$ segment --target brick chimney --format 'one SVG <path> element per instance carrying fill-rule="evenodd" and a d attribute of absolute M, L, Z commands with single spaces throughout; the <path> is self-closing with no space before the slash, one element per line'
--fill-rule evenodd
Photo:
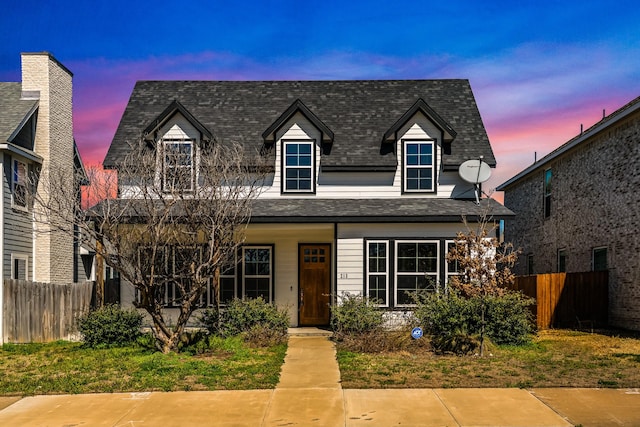
<path fill-rule="evenodd" d="M 73 185 L 74 149 L 72 114 L 72 73 L 50 54 L 46 52 L 21 54 L 22 73 L 22 98 L 38 98 L 39 102 L 34 152 L 43 157 L 43 163 L 37 190 L 40 196 L 47 198 L 51 191 L 48 177 L 52 169 L 64 171 L 65 177 L 68 170 L 69 185 Z M 54 283 L 73 283 L 74 261 L 73 237 L 52 227 L 36 221 L 34 231 L 33 277 L 35 281 Z M 34 217 L 42 216 L 42 212 L 35 208 Z M 55 218 L 50 218 L 51 223 L 60 219 Z"/>

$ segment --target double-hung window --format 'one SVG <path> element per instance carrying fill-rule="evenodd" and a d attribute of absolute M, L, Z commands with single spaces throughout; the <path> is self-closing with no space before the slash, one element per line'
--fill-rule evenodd
<path fill-rule="evenodd" d="M 551 215 L 551 202 L 552 180 L 552 169 L 548 169 L 544 171 L 544 217 L 546 218 Z"/>
<path fill-rule="evenodd" d="M 607 247 L 601 247 L 592 249 L 592 263 L 593 271 L 602 271 L 607 270 Z"/>
<path fill-rule="evenodd" d="M 403 190 L 406 192 L 431 192 L 435 191 L 435 145 L 433 140 L 403 140 L 404 177 Z"/>
<path fill-rule="evenodd" d="M 382 306 L 389 306 L 389 250 L 387 241 L 368 241 L 366 250 L 367 252 L 367 297 L 374 299 Z"/>
<path fill-rule="evenodd" d="M 193 139 L 163 139 L 163 187 L 164 191 L 193 191 L 195 174 L 194 159 L 195 148 Z"/>
<path fill-rule="evenodd" d="M 13 158 L 12 183 L 12 203 L 13 207 L 24 210 L 27 210 L 27 175 L 28 167 L 25 163 Z"/>
<path fill-rule="evenodd" d="M 284 186 L 283 188 L 284 192 L 295 192 L 306 193 L 314 191 L 315 171 L 315 153 L 313 141 L 283 141 L 283 145 L 284 159 L 283 164 Z"/>
<path fill-rule="evenodd" d="M 262 297 L 266 302 L 271 302 L 272 278 L 272 246 L 246 246 L 242 248 L 242 281 L 243 295 L 248 298 L 255 298 Z"/>
<path fill-rule="evenodd" d="M 560 272 L 565 272 L 567 271 L 566 266 L 566 249 L 559 249 L 558 252 L 557 267 L 557 271 Z"/>
<path fill-rule="evenodd" d="M 439 267 L 439 241 L 396 241 L 396 246 L 395 250 L 396 258 L 396 290 L 395 297 L 396 305 L 404 306 L 413 304 L 412 293 L 423 291 L 437 291 L 438 287 Z"/>

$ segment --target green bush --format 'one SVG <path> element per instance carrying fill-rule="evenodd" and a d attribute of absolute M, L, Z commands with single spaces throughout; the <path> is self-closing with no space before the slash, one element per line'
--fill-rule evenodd
<path fill-rule="evenodd" d="M 340 298 L 340 302 L 332 308 L 331 315 L 331 327 L 336 334 L 359 334 L 373 331 L 381 327 L 384 321 L 383 313 L 379 308 L 377 302 L 363 296 L 357 295 L 345 294 Z"/>
<path fill-rule="evenodd" d="M 278 343 L 285 342 L 289 325 L 289 316 L 286 309 L 280 309 L 273 304 L 267 303 L 262 297 L 252 299 L 235 299 L 219 310 L 215 308 L 204 310 L 199 318 L 199 320 L 209 333 L 217 336 L 226 337 L 243 334 L 248 342 L 258 343 Z"/>
<path fill-rule="evenodd" d="M 116 305 L 107 305 L 93 310 L 78 319 L 78 326 L 84 342 L 88 347 L 111 346 L 120 346 L 127 345 L 134 342 L 141 334 L 141 329 L 143 316 L 134 309 L 124 310 Z"/>
<path fill-rule="evenodd" d="M 416 308 L 413 314 L 424 329 L 425 333 L 432 337 L 432 344 L 437 351 L 465 354 L 474 351 L 478 346 L 481 329 L 481 313 L 482 299 L 478 297 L 465 298 L 451 290 L 446 293 L 436 293 L 420 294 L 416 296 Z M 528 343 L 533 330 L 532 317 L 529 307 L 534 301 L 530 298 L 526 297 L 520 293 L 511 292 L 501 296 L 491 296 L 485 298 L 485 334 L 494 344 L 503 344 L 518 345 Z"/>

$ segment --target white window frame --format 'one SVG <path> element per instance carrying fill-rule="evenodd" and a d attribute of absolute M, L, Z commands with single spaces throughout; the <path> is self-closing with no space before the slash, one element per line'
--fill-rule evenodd
<path fill-rule="evenodd" d="M 197 181 L 196 170 L 197 163 L 196 162 L 196 140 L 192 138 L 161 138 L 161 147 L 162 155 L 161 162 L 162 172 L 161 176 L 162 188 L 164 192 L 181 191 L 190 192 L 194 191 L 195 185 Z M 174 145 L 179 146 L 186 145 L 190 146 L 190 161 L 188 165 L 183 165 L 177 164 L 168 166 L 167 157 L 167 145 Z M 186 169 L 190 169 L 190 184 L 188 188 L 173 188 L 167 180 L 169 169 Z"/>
<path fill-rule="evenodd" d="M 246 282 L 247 278 L 263 279 L 265 278 L 269 278 L 268 301 L 269 303 L 273 301 L 272 288 L 273 290 L 273 247 L 269 245 L 247 245 L 242 247 L 241 253 L 242 293 L 242 298 L 247 299 Z M 246 274 L 245 255 L 248 250 L 261 250 L 265 249 L 269 251 L 269 274 L 265 275 L 255 274 L 250 275 Z"/>
<path fill-rule="evenodd" d="M 231 299 L 235 299 L 238 297 L 237 292 L 238 262 L 237 255 L 234 255 L 234 259 L 232 268 L 226 269 L 220 268 L 219 282 L 219 286 L 218 290 L 222 297 L 222 279 L 231 279 L 233 282 L 233 295 Z M 214 306 L 216 305 L 216 301 L 214 299 L 215 294 L 213 287 L 213 280 L 209 280 L 209 296 L 210 300 L 209 305 Z M 227 305 L 221 297 L 220 305 L 223 306 Z"/>
<path fill-rule="evenodd" d="M 417 276 L 422 273 L 426 277 L 428 276 L 433 277 L 436 291 L 439 289 L 441 252 L 440 241 L 438 240 L 396 240 L 394 246 L 394 301 L 396 307 L 411 307 L 416 305 L 414 304 L 402 304 L 398 303 L 399 299 L 399 278 L 403 276 Z M 406 243 L 415 244 L 435 244 L 436 248 L 436 270 L 433 272 L 400 272 L 398 267 L 399 261 L 399 252 L 398 248 L 400 244 L 408 244 Z M 416 255 L 416 259 L 418 259 L 417 254 Z"/>
<path fill-rule="evenodd" d="M 11 198 L 12 208 L 24 211 L 28 211 L 28 171 L 29 165 L 25 162 L 16 158 L 11 158 Z M 18 203 L 15 196 L 17 187 L 23 187 L 24 197 L 24 205 Z M 19 174 L 19 166 L 23 166 L 24 175 L 22 178 Z"/>
<path fill-rule="evenodd" d="M 11 253 L 11 278 L 15 280 L 29 280 L 29 254 Z M 16 277 L 15 264 L 16 261 L 24 261 L 25 264 L 24 269 L 25 277 L 22 279 Z"/>
<path fill-rule="evenodd" d="M 282 167 L 282 172 L 281 176 L 283 193 L 315 193 L 316 159 L 316 144 L 314 140 L 291 140 L 283 139 L 281 147 Z M 287 146 L 291 146 L 294 145 L 308 145 L 310 148 L 310 165 L 287 165 Z M 287 181 L 287 174 L 289 170 L 295 170 L 293 169 L 301 170 L 308 169 L 310 172 L 310 189 L 294 189 L 288 188 Z M 296 178 L 298 183 L 300 182 L 300 177 Z"/>
<path fill-rule="evenodd" d="M 390 303 L 389 299 L 390 293 L 389 266 L 390 268 L 389 255 L 390 254 L 389 247 L 389 240 L 366 240 L 366 296 L 371 297 L 370 284 L 370 277 L 385 277 L 386 289 L 385 299 L 386 303 L 378 305 L 381 307 L 389 307 Z M 372 272 L 370 269 L 370 244 L 385 244 L 385 272 Z"/>
<path fill-rule="evenodd" d="M 402 155 L 403 169 L 402 186 L 403 192 L 412 193 L 432 193 L 436 191 L 436 155 L 437 139 L 402 139 L 402 145 L 403 157 Z M 431 188 L 417 188 L 412 189 L 408 188 L 409 172 L 411 170 L 430 170 L 431 174 Z M 420 147 L 424 145 L 429 145 L 431 148 L 431 164 L 426 164 L 408 165 L 408 146 L 418 144 L 418 154 L 411 154 L 411 156 L 417 155 L 420 159 Z M 418 187 L 419 187 L 420 178 L 418 178 Z"/>

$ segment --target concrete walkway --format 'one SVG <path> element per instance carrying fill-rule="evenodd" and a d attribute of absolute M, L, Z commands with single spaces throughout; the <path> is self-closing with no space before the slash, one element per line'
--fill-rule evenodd
<path fill-rule="evenodd" d="M 292 332 L 279 383 L 275 390 L 148 393 L 37 396 L 22 398 L 0 398 L 0 426 L 132 426 L 384 426 L 568 426 L 580 424 L 584 426 L 640 426 L 640 390 L 550 389 L 418 389 L 342 390 L 334 345 L 323 332 L 313 329 L 297 329 Z"/>

